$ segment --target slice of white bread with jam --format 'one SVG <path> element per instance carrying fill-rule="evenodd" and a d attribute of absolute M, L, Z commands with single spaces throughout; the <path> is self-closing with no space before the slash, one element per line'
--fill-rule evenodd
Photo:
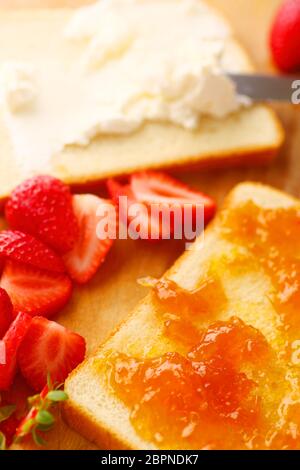
<path fill-rule="evenodd" d="M 270 187 L 254 183 L 242 183 L 233 189 L 219 213 L 205 232 L 204 241 L 200 239 L 195 242 L 192 251 L 185 252 L 164 276 L 190 292 L 199 287 L 211 272 L 215 273 L 221 284 L 226 299 L 212 315 L 204 316 L 193 309 L 193 323 L 200 331 L 217 321 L 228 321 L 233 316 L 239 317 L 246 325 L 250 325 L 258 330 L 251 330 L 258 338 L 244 341 L 248 351 L 255 354 L 255 341 L 259 339 L 263 345 L 255 357 L 254 363 L 242 371 L 254 381 L 252 398 L 261 408 L 261 419 L 271 423 L 264 441 L 256 444 L 253 436 L 243 445 L 230 443 L 227 447 L 248 448 L 269 446 L 273 448 L 299 448 L 299 410 L 297 411 L 300 395 L 299 378 L 299 350 L 292 349 L 299 345 L 300 331 L 299 310 L 300 296 L 298 262 L 300 246 L 295 240 L 299 239 L 300 226 L 299 219 L 300 201 Z M 152 291 L 137 307 L 129 317 L 99 349 L 70 375 L 64 388 L 70 397 L 64 409 L 65 417 L 70 426 L 101 448 L 112 449 L 143 449 L 164 448 L 164 441 L 155 440 L 155 434 L 159 432 L 159 416 L 169 420 L 169 432 L 173 433 L 172 410 L 167 410 L 167 419 L 164 409 L 149 408 L 147 416 L 142 415 L 142 433 L 132 421 L 134 405 L 141 406 L 133 380 L 133 393 L 129 396 L 132 406 L 127 406 L 112 384 L 111 358 L 120 353 L 144 361 L 171 352 L 185 354 L 182 343 L 167 335 L 165 323 L 157 310 L 157 299 Z M 207 448 L 214 448 L 210 434 L 210 423 L 204 421 L 200 430 L 205 441 L 207 434 Z M 165 446 L 177 449 L 194 448 L 185 437 Z M 232 415 L 229 420 L 222 445 L 227 448 L 226 433 L 230 434 L 235 427 L 237 417 Z M 239 334 L 226 348 L 222 359 L 230 358 L 231 348 L 238 348 Z M 145 430 L 145 425 L 155 422 L 157 428 Z M 190 325 L 183 324 L 181 330 L 190 334 Z M 218 288 L 212 293 L 213 303 L 218 299 Z M 236 230 L 241 231 L 245 240 L 236 238 Z M 270 354 L 265 362 L 264 349 L 266 344 Z M 227 377 L 223 385 L 230 386 L 231 379 Z M 166 394 L 171 393 L 173 388 L 167 386 Z M 237 382 L 242 383 L 245 378 L 242 374 Z M 221 432 L 223 424 L 219 423 L 217 429 Z M 221 393 L 225 397 L 226 387 Z M 295 288 L 289 291 L 289 284 Z M 144 434 L 153 437 L 145 439 Z M 289 436 L 293 428 L 294 436 Z M 294 303 L 290 304 L 289 295 Z"/>
<path fill-rule="evenodd" d="M 135 133 L 125 136 L 99 136 L 87 147 L 70 146 L 58 155 L 53 156 L 51 173 L 68 183 L 75 185 L 83 185 L 100 181 L 106 178 L 125 175 L 143 169 L 174 168 L 181 166 L 189 168 L 194 166 L 205 167 L 212 167 L 244 164 L 249 165 L 268 162 L 275 156 L 283 140 L 283 131 L 281 125 L 271 108 L 262 104 L 256 104 L 220 120 L 208 118 L 202 119 L 199 129 L 193 132 L 168 124 L 148 124 Z M 53 9 L 51 10 L 0 10 L 0 65 L 8 60 L 35 62 L 46 56 L 50 59 L 59 53 L 62 59 L 67 61 L 75 55 L 77 46 L 61 39 L 64 28 L 74 9 Z M 8 131 L 0 115 L 0 199 L 6 197 L 10 192 L 24 177 L 14 158 L 14 153 Z M 227 48 L 224 63 L 236 64 L 229 67 L 233 71 L 253 71 L 252 65 L 247 55 L 236 39 L 232 39 Z"/>

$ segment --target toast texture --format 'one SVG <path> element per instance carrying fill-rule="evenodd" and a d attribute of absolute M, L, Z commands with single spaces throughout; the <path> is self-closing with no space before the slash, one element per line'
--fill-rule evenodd
<path fill-rule="evenodd" d="M 129 419 L 129 409 L 120 401 L 99 371 L 95 366 L 105 360 L 105 354 L 116 351 L 140 358 L 154 357 L 174 350 L 174 343 L 162 333 L 163 323 L 155 313 L 155 305 L 151 292 L 136 308 L 129 317 L 95 353 L 74 371 L 67 380 L 65 387 L 69 397 L 64 409 L 64 415 L 69 425 L 85 437 L 105 449 L 153 449 L 153 443 L 145 441 L 137 434 Z M 260 208 L 277 209 L 300 208 L 300 201 L 288 195 L 270 187 L 255 183 L 242 183 L 235 187 L 228 196 L 221 211 L 205 232 L 204 242 L 200 239 L 196 240 L 191 251 L 186 251 L 163 277 L 172 280 L 185 289 L 192 290 L 199 285 L 215 260 L 227 260 L 235 250 L 234 243 L 220 236 L 219 230 L 222 214 L 234 211 L 239 205 L 250 201 Z M 278 325 L 278 313 L 267 297 L 270 287 L 270 281 L 266 273 L 250 265 L 243 268 L 237 273 L 228 269 L 221 273 L 220 277 L 228 302 L 227 307 L 218 315 L 217 319 L 228 319 L 233 312 L 245 322 L 260 330 L 276 353 L 282 350 L 283 338 Z M 199 326 L 205 326 L 205 320 L 199 318 Z"/>
<path fill-rule="evenodd" d="M 101 181 L 107 178 L 125 175 L 136 171 L 150 168 L 157 169 L 183 167 L 213 167 L 235 165 L 251 165 L 269 162 L 276 154 L 284 139 L 284 134 L 280 123 L 271 108 L 257 104 L 219 120 L 204 117 L 197 131 L 191 132 L 170 124 L 148 124 L 129 136 L 99 136 L 86 148 L 70 146 L 60 154 L 53 156 L 51 173 L 70 184 L 79 186 Z M 54 9 L 50 10 L 0 10 L 0 41 L 3 46 L 0 51 L 0 64 L 7 60 L 37 61 L 46 54 L 48 58 L 55 57 L 58 51 L 64 61 L 68 61 L 78 52 L 75 45 L 61 42 L 61 32 L 73 11 L 69 9 Z M 0 143 L 1 147 L 0 170 L 0 200 L 8 196 L 10 192 L 24 177 L 14 158 L 13 148 L 5 125 L 0 116 Z M 224 63 L 235 60 L 237 71 L 249 71 L 254 70 L 247 55 L 235 38 L 227 47 Z"/>

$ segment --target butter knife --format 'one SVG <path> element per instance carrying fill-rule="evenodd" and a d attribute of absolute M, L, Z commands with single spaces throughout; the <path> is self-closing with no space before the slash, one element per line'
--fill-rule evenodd
<path fill-rule="evenodd" d="M 300 77 L 291 76 L 248 74 L 242 74 L 228 73 L 227 76 L 235 83 L 238 94 L 247 96 L 248 97 L 255 101 L 280 101 L 289 102 L 295 104 L 300 104 Z"/>

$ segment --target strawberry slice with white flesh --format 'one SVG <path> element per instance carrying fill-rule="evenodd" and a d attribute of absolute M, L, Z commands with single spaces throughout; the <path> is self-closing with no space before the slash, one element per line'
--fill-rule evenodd
<path fill-rule="evenodd" d="M 21 372 L 28 384 L 36 391 L 40 392 L 47 383 L 48 373 L 53 383 L 60 383 L 64 382 L 70 372 L 79 364 L 84 360 L 86 347 L 84 338 L 77 334 L 68 330 L 59 324 L 42 317 L 34 317 L 19 349 L 18 356 L 18 361 Z"/>
<path fill-rule="evenodd" d="M 21 311 L 30 314 L 31 316 L 40 315 L 51 317 L 65 306 L 71 296 L 72 290 L 72 283 L 69 277 L 65 274 L 44 271 L 24 264 L 13 261 L 6 261 L 0 283 L 1 287 L 6 290 L 12 302 L 15 312 Z"/>
<path fill-rule="evenodd" d="M 178 204 L 182 206 L 185 204 L 191 204 L 195 209 L 197 205 L 203 205 L 204 209 L 205 224 L 214 216 L 216 209 L 216 205 L 212 198 L 197 190 L 192 189 L 187 185 L 176 179 L 162 172 L 144 171 L 145 172 L 136 173 L 131 176 L 130 183 L 131 189 L 134 196 L 137 201 L 149 204 L 154 203 Z"/>
<path fill-rule="evenodd" d="M 83 284 L 87 282 L 94 276 L 105 259 L 107 254 L 111 247 L 116 236 L 116 215 L 115 208 L 111 201 L 103 199 L 91 194 L 73 195 L 73 208 L 79 227 L 79 236 L 72 250 L 65 254 L 63 259 L 68 272 L 72 279 L 78 283 Z"/>
<path fill-rule="evenodd" d="M 8 329 L 14 318 L 13 306 L 11 301 L 7 293 L 4 289 L 0 288 L 0 339 L 2 338 Z"/>
<path fill-rule="evenodd" d="M 197 216 L 197 208 L 200 207 L 204 215 L 203 225 L 207 223 L 214 215 L 216 208 L 216 204 L 212 199 L 201 192 L 192 189 L 183 183 L 162 172 L 146 171 L 131 175 L 130 183 L 123 185 L 114 180 L 109 180 L 107 184 L 108 191 L 115 202 L 119 207 L 121 214 L 121 220 L 125 219 L 120 201 L 120 196 L 127 197 L 129 211 L 127 215 L 127 222 L 130 229 L 133 220 L 141 235 L 140 238 L 150 240 L 168 239 L 174 236 L 175 228 L 179 228 L 183 234 L 185 221 L 184 215 L 184 211 L 188 206 L 191 213 L 192 223 L 193 227 Z M 137 202 L 141 205 L 141 210 L 135 214 L 130 214 L 130 211 Z M 174 215 L 176 212 L 180 214 L 179 227 Z"/>
<path fill-rule="evenodd" d="M 119 220 L 122 225 L 128 227 L 129 236 L 133 239 L 144 239 L 152 241 L 161 239 L 163 231 L 160 222 L 157 218 L 151 217 L 149 209 L 146 205 L 139 210 L 136 204 L 140 202 L 136 199 L 129 184 L 123 185 L 113 179 L 107 180 L 107 188 L 110 195 L 119 210 Z M 170 232 L 168 232 L 166 236 L 170 236 Z M 138 209 L 135 210 L 135 205 Z"/>
<path fill-rule="evenodd" d="M 1 348 L 3 347 L 4 352 L 3 357 L 1 357 L 0 370 L 0 391 L 7 390 L 11 387 L 16 372 L 17 366 L 17 354 L 21 344 L 27 332 L 32 320 L 30 316 L 24 313 L 19 313 L 16 318 L 10 326 L 3 339 L 1 343 Z"/>

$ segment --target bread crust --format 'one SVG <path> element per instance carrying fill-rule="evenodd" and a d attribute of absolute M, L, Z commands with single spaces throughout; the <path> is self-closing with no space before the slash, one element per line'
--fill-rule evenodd
<path fill-rule="evenodd" d="M 196 169 L 241 166 L 250 166 L 269 163 L 276 155 L 284 140 L 284 132 L 280 122 L 272 109 L 264 105 L 254 105 L 251 109 L 258 108 L 258 112 L 244 111 L 238 112 L 221 121 L 204 118 L 200 123 L 199 131 L 194 132 L 184 130 L 168 124 L 162 125 L 146 125 L 138 131 L 128 136 L 101 136 L 93 141 L 87 148 L 71 147 L 53 157 L 49 172 L 76 188 L 84 188 L 92 185 L 96 186 L 102 181 L 108 178 L 122 176 L 145 169 Z M 58 41 L 57 35 L 73 11 L 66 9 L 28 11 L 28 10 L 9 11 L 0 9 L 0 40 L 8 45 L 0 51 L 0 63 L 11 56 L 18 60 L 25 56 L 34 61 L 45 48 L 45 54 L 53 54 L 61 45 Z M 12 190 L 24 177 L 13 156 L 14 154 L 9 135 L 4 123 L 0 120 L 0 141 L 2 150 L 0 162 L 0 201 L 6 198 Z M 253 64 L 235 37 L 231 44 L 230 53 L 234 54 L 242 69 L 249 72 L 253 71 Z M 18 39 L 33 34 L 40 36 L 40 43 L 33 48 L 30 40 L 16 40 L 14 30 L 18 30 Z M 69 57 L 70 52 L 67 45 L 63 45 L 62 57 Z M 266 134 L 259 131 L 266 126 L 267 130 Z M 48 39 L 50 34 L 52 38 L 50 46 Z M 251 129 L 251 135 L 247 134 L 247 128 Z M 257 118 L 260 125 L 255 125 Z"/>

